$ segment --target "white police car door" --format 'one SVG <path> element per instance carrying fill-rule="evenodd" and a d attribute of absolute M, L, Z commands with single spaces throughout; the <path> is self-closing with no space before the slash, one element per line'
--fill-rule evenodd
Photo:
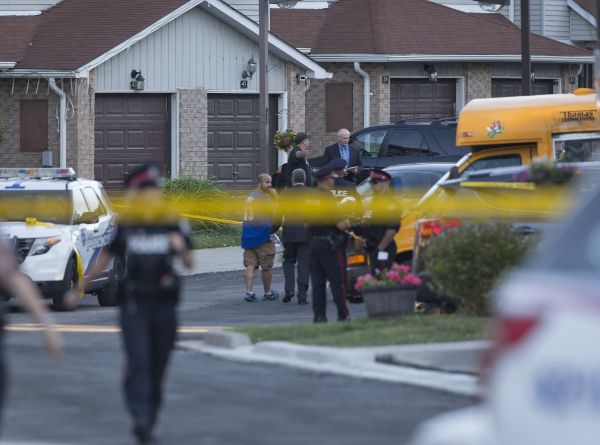
<path fill-rule="evenodd" d="M 99 218 L 93 214 L 86 201 L 81 189 L 75 189 L 73 192 L 73 202 L 74 218 L 73 223 L 75 227 L 75 234 L 74 241 L 82 262 L 85 275 L 95 254 L 94 239 L 99 235 Z"/>
<path fill-rule="evenodd" d="M 87 233 L 86 248 L 92 254 L 86 268 L 85 272 L 86 277 L 90 267 L 95 264 L 103 248 L 111 242 L 113 229 L 112 215 L 110 215 L 107 208 L 103 205 L 97 192 L 94 188 L 88 186 L 81 189 L 88 207 L 93 214 L 97 216 L 97 221 L 93 226 L 92 233 Z"/>

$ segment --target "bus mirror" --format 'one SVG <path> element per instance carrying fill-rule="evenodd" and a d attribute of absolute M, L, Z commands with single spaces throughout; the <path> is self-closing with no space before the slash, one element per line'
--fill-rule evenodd
<path fill-rule="evenodd" d="M 460 175 L 459 170 L 457 166 L 453 166 L 450 170 L 448 179 L 450 180 L 457 179 Z"/>

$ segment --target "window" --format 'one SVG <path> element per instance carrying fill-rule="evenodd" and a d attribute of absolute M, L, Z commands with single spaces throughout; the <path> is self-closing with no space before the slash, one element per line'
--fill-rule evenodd
<path fill-rule="evenodd" d="M 561 139 L 555 140 L 554 145 L 555 158 L 561 162 L 577 162 L 600 161 L 600 136 L 593 138 L 592 137 L 580 138 L 574 135 L 573 139 Z"/>
<path fill-rule="evenodd" d="M 350 146 L 359 150 L 359 151 L 363 157 L 378 157 L 381 146 L 386 134 L 386 130 L 375 130 L 373 131 L 364 133 L 357 136 L 354 140 L 350 142 Z"/>
<path fill-rule="evenodd" d="M 20 100 L 20 150 L 23 152 L 41 152 L 48 148 L 48 100 Z"/>
<path fill-rule="evenodd" d="M 461 156 L 465 154 L 469 149 L 468 147 L 456 147 L 456 126 L 452 125 L 453 126 L 448 125 L 446 126 L 434 127 L 433 125 L 431 128 L 431 133 L 439 144 L 444 152 L 448 155 L 457 156 Z"/>
<path fill-rule="evenodd" d="M 325 88 L 326 132 L 337 132 L 340 128 L 353 129 L 353 84 L 350 82 L 342 83 L 326 83 Z"/>
<path fill-rule="evenodd" d="M 502 167 L 518 166 L 521 165 L 521 155 L 512 155 L 498 156 L 481 159 L 474 162 L 470 165 L 463 171 L 461 175 L 466 173 L 480 170 L 491 169 Z"/>
<path fill-rule="evenodd" d="M 431 156 L 432 154 L 420 131 L 416 130 L 393 130 L 388 142 L 387 157 L 404 156 Z"/>
<path fill-rule="evenodd" d="M 93 189 L 89 187 L 83 188 L 83 194 L 89 208 L 91 212 L 99 216 L 106 215 L 106 211 L 104 207 Z"/>
<path fill-rule="evenodd" d="M 87 205 L 81 190 L 73 190 L 73 202 L 74 218 L 76 221 L 82 218 L 84 213 L 89 213 L 90 211 Z"/>

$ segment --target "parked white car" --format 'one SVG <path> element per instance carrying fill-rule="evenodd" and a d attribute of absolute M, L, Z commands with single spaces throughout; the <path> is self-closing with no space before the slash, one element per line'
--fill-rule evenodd
<path fill-rule="evenodd" d="M 1 168 L 0 173 L 0 232 L 10 247 L 14 249 L 21 271 L 30 277 L 40 288 L 44 296 L 53 300 L 53 305 L 57 310 L 65 309 L 62 300 L 64 293 L 75 286 L 82 277 L 86 276 L 91 267 L 97 260 L 102 249 L 110 243 L 115 229 L 115 214 L 100 182 L 77 178 L 73 169 L 56 169 L 52 168 L 30 169 Z M 117 299 L 118 281 L 123 269 L 123 261 L 117 258 L 99 278 L 87 284 L 86 291 L 97 295 L 100 306 L 116 305 Z"/>
<path fill-rule="evenodd" d="M 498 289 L 493 310 L 496 329 L 487 365 L 483 370 L 482 405 L 440 415 L 423 423 L 417 430 L 409 445 L 535 445 L 596 445 L 600 437 L 600 355 L 595 347 L 600 334 L 600 190 L 600 173 L 591 171 L 582 177 L 578 189 L 583 193 L 578 197 L 585 203 L 574 215 L 554 232 L 549 232 L 535 257 L 524 267 L 507 279 Z"/>

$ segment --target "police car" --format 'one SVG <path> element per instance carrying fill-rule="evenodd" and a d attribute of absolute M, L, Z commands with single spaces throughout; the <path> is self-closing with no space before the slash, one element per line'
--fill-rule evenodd
<path fill-rule="evenodd" d="M 97 260 L 102 249 L 110 243 L 115 229 L 115 213 L 101 184 L 91 180 L 78 179 L 73 169 L 42 168 L 28 169 L 0 168 L 0 236 L 16 254 L 20 269 L 37 284 L 45 297 L 51 298 L 55 309 L 64 311 L 63 296 L 66 291 L 75 287 L 80 279 L 86 275 Z M 100 306 L 116 305 L 118 281 L 123 269 L 123 261 L 117 258 L 101 276 L 87 284 L 86 291 L 97 295 Z"/>

